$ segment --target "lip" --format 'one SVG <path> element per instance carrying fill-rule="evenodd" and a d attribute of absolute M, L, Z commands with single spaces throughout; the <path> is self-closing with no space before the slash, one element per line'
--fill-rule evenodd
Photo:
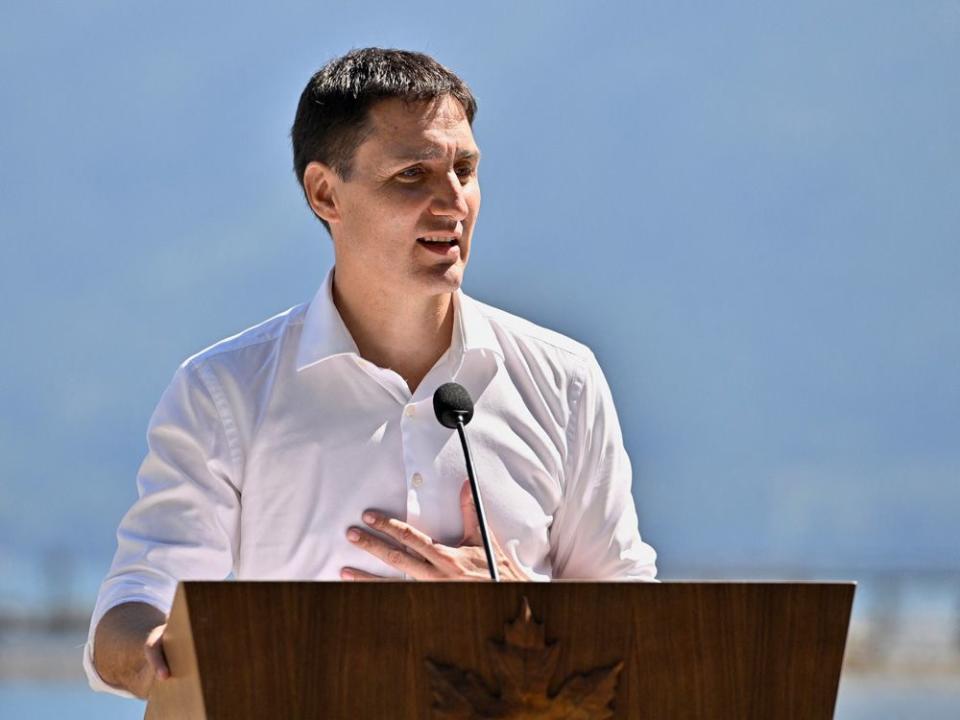
<path fill-rule="evenodd" d="M 434 254 L 445 257 L 453 257 L 459 255 L 460 250 L 459 237 L 456 236 L 453 243 L 431 243 L 418 238 L 417 245 Z"/>
<path fill-rule="evenodd" d="M 462 230 L 438 230 L 434 231 L 429 231 L 418 237 L 418 239 L 429 237 L 440 237 L 453 239 L 459 242 L 463 236 Z"/>

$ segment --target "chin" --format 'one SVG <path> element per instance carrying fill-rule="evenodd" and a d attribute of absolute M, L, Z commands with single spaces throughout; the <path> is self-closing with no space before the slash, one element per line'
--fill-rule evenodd
<path fill-rule="evenodd" d="M 418 285 L 432 295 L 454 292 L 462 286 L 464 266 L 459 263 L 455 264 L 445 266 L 441 265 L 429 268 L 424 272 L 420 274 Z"/>

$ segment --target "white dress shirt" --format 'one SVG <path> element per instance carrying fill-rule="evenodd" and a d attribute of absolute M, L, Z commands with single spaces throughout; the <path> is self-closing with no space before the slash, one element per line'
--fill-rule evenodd
<path fill-rule="evenodd" d="M 451 345 L 412 394 L 402 377 L 362 359 L 332 300 L 332 270 L 315 298 L 200 352 L 181 365 L 150 420 L 147 455 L 137 477 L 139 498 L 120 523 L 116 556 L 101 588 L 91 622 L 84 663 L 92 688 L 125 694 L 103 683 L 91 663 L 93 632 L 104 612 L 123 602 L 143 601 L 168 613 L 178 580 L 227 578 L 339 580 L 341 567 L 350 566 L 385 576 L 398 576 L 394 569 L 345 540 L 348 527 L 361 524 L 361 513 L 370 507 L 407 522 L 441 543 L 458 546 L 464 532 L 458 494 L 467 474 L 457 432 L 441 426 L 434 416 L 431 397 L 438 386 L 452 380 L 465 386 L 475 402 L 475 415 L 467 429 L 490 530 L 508 555 L 530 578 L 612 578 L 654 580 L 656 552 L 640 538 L 631 491 L 631 470 L 609 388 L 591 351 L 577 342 L 455 292 L 455 318 Z"/>

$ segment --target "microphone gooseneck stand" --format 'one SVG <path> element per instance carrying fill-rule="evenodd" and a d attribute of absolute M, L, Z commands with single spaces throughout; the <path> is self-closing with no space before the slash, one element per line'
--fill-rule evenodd
<path fill-rule="evenodd" d="M 488 531 L 478 482 L 472 461 L 472 457 L 464 426 L 471 421 L 474 413 L 474 403 L 465 387 L 455 382 L 449 382 L 442 385 L 434 392 L 433 401 L 434 412 L 440 424 L 449 429 L 456 429 L 459 435 L 463 451 L 474 504 L 491 580 L 499 582 L 499 575 Z"/>
<path fill-rule="evenodd" d="M 456 428 L 460 438 L 464 453 L 467 472 L 471 488 L 472 495 L 476 510 L 479 527 L 492 582 L 500 582 L 499 575 L 488 534 L 486 521 L 479 487 L 473 466 L 471 454 L 462 417 L 458 413 Z"/>

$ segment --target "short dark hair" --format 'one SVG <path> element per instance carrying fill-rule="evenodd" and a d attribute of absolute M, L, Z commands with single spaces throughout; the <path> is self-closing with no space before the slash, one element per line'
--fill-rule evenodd
<path fill-rule="evenodd" d="M 305 169 L 310 162 L 319 161 L 329 166 L 344 180 L 350 179 L 355 151 L 370 131 L 368 111 L 376 102 L 396 97 L 410 103 L 451 96 L 461 103 L 471 126 L 477 109 L 477 103 L 469 87 L 458 76 L 426 54 L 395 49 L 365 48 L 354 50 L 330 61 L 312 76 L 301 95 L 291 133 L 295 174 L 302 188 Z"/>

